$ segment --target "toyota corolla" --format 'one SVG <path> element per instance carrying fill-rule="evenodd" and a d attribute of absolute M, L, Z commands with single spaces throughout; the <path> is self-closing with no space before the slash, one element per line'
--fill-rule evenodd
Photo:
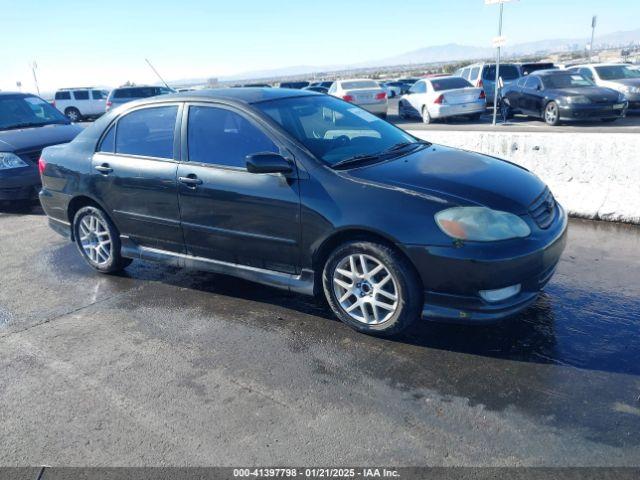
<path fill-rule="evenodd" d="M 213 271 L 305 294 L 323 296 L 337 317 L 359 331 L 381 335 L 397 334 L 419 318 L 483 323 L 513 316 L 530 305 L 553 274 L 565 245 L 567 216 L 545 184 L 531 172 L 507 161 L 424 142 L 353 104 L 314 92 L 279 89 L 246 88 L 190 92 L 164 96 L 127 104 L 105 115 L 68 145 L 46 148 L 40 160 L 43 187 L 39 196 L 53 228 L 76 243 L 81 257 L 98 272 L 109 273 L 123 269 L 134 259 Z"/>

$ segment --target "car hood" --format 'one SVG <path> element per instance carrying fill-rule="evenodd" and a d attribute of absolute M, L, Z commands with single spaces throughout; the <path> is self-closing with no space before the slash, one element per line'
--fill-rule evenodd
<path fill-rule="evenodd" d="M 618 92 L 609 88 L 601 87 L 583 87 L 561 88 L 551 90 L 552 93 L 558 96 L 586 96 L 593 101 L 596 102 L 606 101 L 617 102 L 618 98 Z"/>
<path fill-rule="evenodd" d="M 11 152 L 40 149 L 46 146 L 70 142 L 82 131 L 82 127 L 74 124 L 54 124 L 37 127 L 0 131 L 0 151 Z"/>
<path fill-rule="evenodd" d="M 525 214 L 533 201 L 543 192 L 546 186 L 537 176 L 525 169 L 509 162 L 488 156 L 437 145 L 433 145 L 412 154 L 388 161 L 350 170 L 343 173 L 353 179 L 385 187 L 395 187 L 435 197 L 456 205 L 480 205 L 517 214 Z"/>
<path fill-rule="evenodd" d="M 629 78 L 625 79 L 607 80 L 602 82 L 603 84 L 614 88 L 618 87 L 622 85 L 636 87 L 640 87 L 640 78 Z"/>

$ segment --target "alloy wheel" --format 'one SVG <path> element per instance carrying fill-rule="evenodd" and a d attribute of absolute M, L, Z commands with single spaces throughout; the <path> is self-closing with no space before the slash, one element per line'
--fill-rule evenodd
<path fill-rule="evenodd" d="M 383 323 L 393 316 L 399 305 L 397 281 L 386 266 L 374 257 L 364 254 L 353 254 L 347 256 L 338 263 L 333 274 L 333 287 L 335 296 L 342 309 L 352 318 L 357 321 L 369 325 L 375 325 Z"/>
<path fill-rule="evenodd" d="M 545 120 L 550 124 L 555 124 L 557 120 L 558 114 L 558 109 L 555 103 L 554 104 L 553 102 L 548 104 L 545 110 Z"/>
<path fill-rule="evenodd" d="M 112 255 L 112 240 L 107 226 L 103 220 L 98 216 L 94 214 L 90 214 L 83 217 L 80 222 L 79 229 L 79 238 L 80 244 L 84 252 L 91 262 L 97 265 L 104 265 L 108 263 Z"/>

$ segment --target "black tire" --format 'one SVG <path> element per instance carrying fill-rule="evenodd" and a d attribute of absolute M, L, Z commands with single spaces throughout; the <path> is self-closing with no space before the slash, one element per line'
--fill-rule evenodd
<path fill-rule="evenodd" d="M 65 111 L 65 116 L 67 116 L 67 118 L 73 122 L 77 122 L 82 120 L 82 117 L 80 112 L 77 108 L 73 107 L 68 107 Z"/>
<path fill-rule="evenodd" d="M 560 113 L 558 105 L 555 101 L 551 101 L 546 104 L 543 112 L 543 116 L 544 120 L 547 124 L 551 126 L 555 126 L 559 125 L 560 121 Z M 555 116 L 551 117 L 550 112 L 551 110 L 555 110 Z"/>
<path fill-rule="evenodd" d="M 500 104 L 500 112 L 504 122 L 505 121 L 506 121 L 513 118 L 514 114 L 512 109 L 503 99 Z"/>
<path fill-rule="evenodd" d="M 401 119 L 407 119 L 408 117 L 406 113 L 405 112 L 402 100 L 401 100 L 398 105 L 398 114 Z"/>
<path fill-rule="evenodd" d="M 121 244 L 118 230 L 110 219 L 100 208 L 93 206 L 87 206 L 78 210 L 74 216 L 73 225 L 73 232 L 76 245 L 80 253 L 89 266 L 98 272 L 107 274 L 121 271 L 132 263 L 132 259 L 122 257 L 121 252 Z M 99 262 L 90 257 L 82 244 L 81 222 L 86 218 L 91 216 L 98 217 L 102 222 L 109 237 L 110 243 L 110 254 L 107 262 Z"/>
<path fill-rule="evenodd" d="M 388 119 L 387 118 L 387 113 L 382 113 L 378 115 L 378 117 L 384 120 Z"/>
<path fill-rule="evenodd" d="M 322 280 L 325 297 L 331 309 L 337 318 L 352 328 L 363 333 L 386 337 L 396 335 L 406 329 L 420 317 L 423 305 L 423 294 L 420 280 L 414 268 L 404 256 L 394 249 L 386 245 L 370 241 L 360 240 L 345 243 L 336 248 L 328 258 L 323 269 Z M 336 293 L 336 289 L 334 285 L 334 276 L 338 267 L 351 255 L 363 255 L 382 264 L 386 270 L 382 275 L 391 274 L 393 286 L 397 300 L 397 305 L 388 318 L 376 324 L 368 324 L 353 318 L 341 305 Z M 369 296 L 380 298 L 374 291 Z M 353 279 L 352 286 L 357 281 Z M 355 298 L 359 300 L 358 296 L 354 294 Z"/>

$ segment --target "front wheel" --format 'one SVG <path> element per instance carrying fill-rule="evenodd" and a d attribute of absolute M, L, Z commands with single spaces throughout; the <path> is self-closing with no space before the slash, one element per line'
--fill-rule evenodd
<path fill-rule="evenodd" d="M 395 335 L 407 328 L 418 319 L 422 308 L 422 290 L 420 281 L 413 267 L 399 252 L 385 245 L 367 241 L 355 241 L 346 243 L 336 249 L 327 260 L 323 273 L 323 286 L 326 299 L 334 314 L 343 322 L 356 330 L 364 333 L 385 336 Z"/>
<path fill-rule="evenodd" d="M 544 119 L 547 124 L 551 126 L 557 126 L 560 122 L 560 115 L 559 108 L 556 102 L 552 101 L 546 105 L 544 112 Z"/>
<path fill-rule="evenodd" d="M 115 226 L 102 210 L 93 206 L 87 206 L 79 210 L 75 215 L 73 225 L 74 238 L 78 249 L 86 262 L 94 269 L 102 273 L 112 273 L 120 271 L 127 267 L 133 260 L 122 257 L 120 252 L 121 246 L 119 234 Z"/>

